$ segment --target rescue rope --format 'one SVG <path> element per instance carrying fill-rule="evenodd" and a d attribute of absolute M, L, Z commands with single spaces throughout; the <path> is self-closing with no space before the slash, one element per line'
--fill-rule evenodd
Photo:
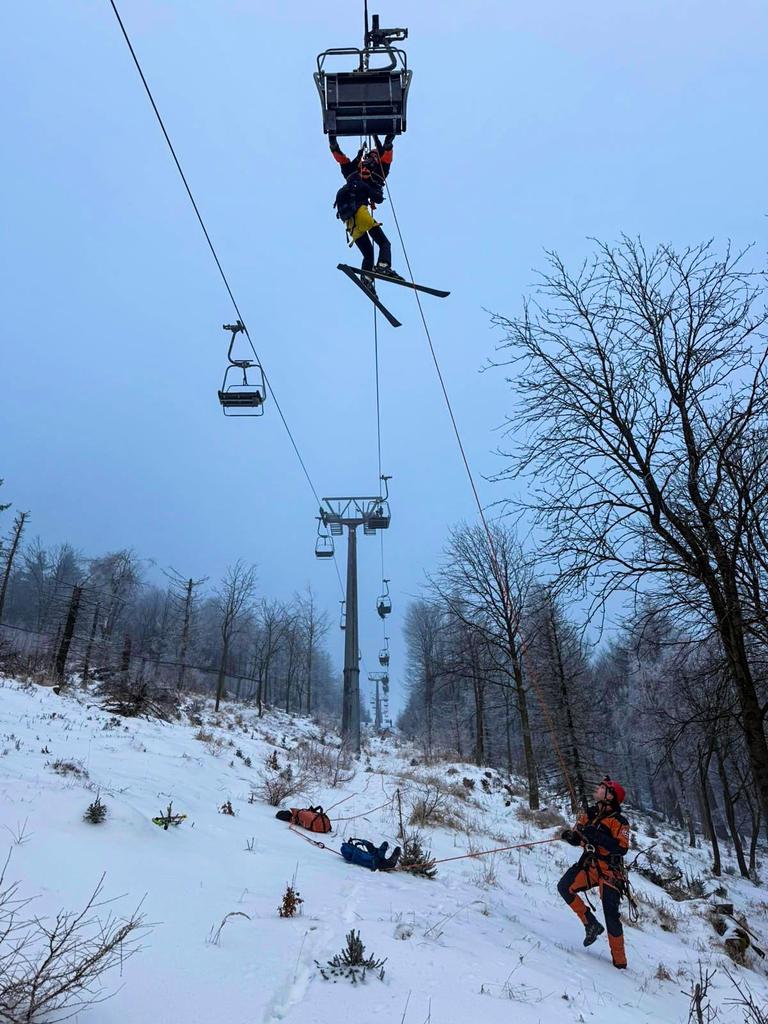
<path fill-rule="evenodd" d="M 343 803 L 352 798 L 361 795 L 358 793 L 352 793 L 338 801 L 333 805 L 327 808 L 324 808 L 325 813 L 327 814 L 337 806 L 339 806 Z"/>
<path fill-rule="evenodd" d="M 314 846 L 332 853 L 342 856 L 340 852 L 333 849 L 321 841 L 313 839 L 296 830 L 293 825 L 289 825 L 289 830 L 298 836 Z"/>
<path fill-rule="evenodd" d="M 495 853 L 536 846 L 560 841 L 560 837 L 555 837 L 548 839 L 528 842 L 482 851 L 478 851 L 467 854 L 432 860 L 428 863 L 437 864 L 464 859 L 469 859 L 483 856 Z"/>
<path fill-rule="evenodd" d="M 355 820 L 358 818 L 365 817 L 377 811 L 385 808 L 391 805 L 394 799 L 393 797 L 386 802 L 374 808 L 356 815 L 344 817 L 334 817 L 334 821 L 338 822 L 341 821 L 348 821 Z"/>

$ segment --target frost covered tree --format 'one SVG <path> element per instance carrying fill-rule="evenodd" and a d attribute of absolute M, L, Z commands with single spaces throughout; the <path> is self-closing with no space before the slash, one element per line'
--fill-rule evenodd
<path fill-rule="evenodd" d="M 589 592 L 600 607 L 615 593 L 630 594 L 652 588 L 669 607 L 716 635 L 738 701 L 740 725 L 764 816 L 768 813 L 768 745 L 764 729 L 766 694 L 753 651 L 753 640 L 764 642 L 768 632 L 768 534 L 768 388 L 764 276 L 744 267 L 745 254 L 717 254 L 709 243 L 678 250 L 666 245 L 648 252 L 639 241 L 624 238 L 618 246 L 598 245 L 594 256 L 572 273 L 558 256 L 551 253 L 537 303 L 528 303 L 520 317 L 494 319 L 507 332 L 502 344 L 517 409 L 508 421 L 509 464 L 499 477 L 528 482 L 524 502 L 544 540 L 541 555 L 557 568 L 560 587 L 576 593 Z"/>
<path fill-rule="evenodd" d="M 219 615 L 219 628 L 221 636 L 221 649 L 216 691 L 215 710 L 218 711 L 223 693 L 230 647 L 234 638 L 252 613 L 252 602 L 257 582 L 256 567 L 238 560 L 226 570 L 216 593 L 216 604 Z"/>

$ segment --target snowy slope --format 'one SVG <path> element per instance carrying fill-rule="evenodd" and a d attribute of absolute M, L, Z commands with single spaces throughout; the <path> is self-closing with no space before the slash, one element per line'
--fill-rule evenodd
<path fill-rule="evenodd" d="M 22 880 L 25 894 L 38 894 L 38 914 L 81 905 L 105 871 L 107 896 L 126 894 L 117 909 L 127 914 L 141 899 L 153 927 L 140 953 L 127 963 L 115 997 L 79 1015 L 80 1024 L 183 1024 L 357 1021 L 456 1024 L 474 1021 L 532 1024 L 610 1019 L 611 1024 L 644 1021 L 686 1021 L 691 972 L 698 960 L 727 965 L 718 937 L 693 904 L 678 904 L 636 875 L 636 889 L 680 918 L 676 933 L 662 930 L 646 904 L 640 927 L 626 929 L 630 971 L 614 970 L 604 940 L 584 951 L 580 924 L 558 897 L 555 882 L 576 853 L 562 842 L 442 865 L 435 880 L 367 872 L 303 841 L 274 818 L 274 807 L 247 800 L 267 756 L 276 749 L 282 763 L 301 737 L 320 737 L 318 726 L 273 712 L 260 722 L 253 711 L 229 708 L 217 717 L 206 705 L 202 740 L 199 724 L 116 719 L 96 707 L 88 693 L 59 698 L 49 689 L 0 680 L 0 853 L 13 848 L 9 876 Z M 388 807 L 338 825 L 341 833 L 394 842 L 396 820 L 392 798 L 400 785 L 406 810 L 420 790 L 418 779 L 436 775 L 469 798 L 448 798 L 443 808 L 461 817 L 470 834 L 445 828 L 425 830 L 437 858 L 508 843 L 547 838 L 554 830 L 540 830 L 517 817 L 523 802 L 506 795 L 495 776 L 466 765 L 411 766 L 412 750 L 372 740 L 354 778 L 334 789 L 325 781 L 310 781 L 303 802 L 337 804 L 338 816 L 357 816 L 387 801 Z M 384 981 L 370 976 L 364 985 L 323 981 L 314 965 L 340 950 L 351 927 L 358 928 L 369 952 L 387 959 Z M 768 933 L 764 890 L 727 876 L 728 897 L 749 913 L 752 928 Z M 276 908 L 294 871 L 304 903 L 301 917 L 280 920 Z M 109 808 L 107 821 L 98 827 L 82 822 L 82 814 L 97 788 Z M 170 801 L 189 817 L 181 827 L 164 831 L 150 822 Z M 753 991 L 768 1000 L 765 969 L 753 962 L 743 973 Z M 82 763 L 88 776 L 58 775 L 51 766 L 58 759 Z M 697 850 L 684 854 L 692 872 L 703 872 L 707 856 Z M 713 1000 L 720 1005 L 732 992 L 720 971 Z M 228 918 L 217 945 L 207 940 L 231 911 L 247 915 Z M 742 1021 L 739 1010 L 722 1005 L 722 1021 Z M 222 815 L 217 808 L 230 798 L 237 816 Z M 28 840 L 13 843 L 26 820 Z M 656 978 L 661 963 L 671 980 Z M 338 850 L 340 834 L 327 842 Z"/>

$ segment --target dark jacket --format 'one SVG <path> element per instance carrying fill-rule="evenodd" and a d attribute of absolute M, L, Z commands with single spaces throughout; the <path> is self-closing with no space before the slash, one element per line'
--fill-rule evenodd
<path fill-rule="evenodd" d="M 363 180 L 357 171 L 347 177 L 345 184 L 337 193 L 334 205 L 337 210 L 337 216 L 345 221 L 353 217 L 361 205 L 374 205 L 383 202 L 383 192 L 381 186 L 374 184 L 372 180 Z"/>

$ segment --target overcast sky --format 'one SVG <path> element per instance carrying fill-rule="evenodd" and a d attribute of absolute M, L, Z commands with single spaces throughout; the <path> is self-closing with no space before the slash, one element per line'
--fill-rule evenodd
<path fill-rule="evenodd" d="M 261 419 L 224 419 L 217 401 L 232 310 L 107 0 L 35 0 L 3 4 L 0 16 L 3 254 L 0 330 L 0 470 L 4 499 L 32 512 L 31 530 L 50 543 L 67 540 L 91 555 L 125 546 L 187 575 L 218 577 L 238 556 L 258 564 L 262 593 L 287 598 L 310 581 L 336 620 L 340 595 L 333 565 L 313 559 L 316 504 L 272 402 Z M 487 310 L 513 315 L 531 289 L 545 249 L 556 249 L 572 264 L 590 252 L 589 238 L 641 234 L 644 241 L 764 243 L 766 200 L 766 8 L 764 0 L 647 0 L 642 4 L 553 0 L 543 3 L 371 0 L 384 25 L 407 25 L 413 78 L 407 134 L 397 141 L 390 186 L 417 279 L 452 290 L 449 300 L 425 299 L 425 309 L 484 503 L 510 496 L 484 479 L 502 467 L 493 452 L 511 399 L 500 371 L 478 373 L 497 342 Z M 320 494 L 370 494 L 377 486 L 372 310 L 366 299 L 334 267 L 349 255 L 331 204 L 342 179 L 328 153 L 312 73 L 319 50 L 362 43 L 360 0 L 121 0 L 120 9 L 280 404 Z M 392 523 L 384 550 L 392 587 L 393 686 L 402 678 L 402 612 L 436 562 L 449 525 L 473 517 L 474 507 L 411 294 L 385 285 L 380 290 L 405 326 L 380 328 L 384 471 L 391 474 Z M 365 669 L 373 669 L 382 634 L 374 605 L 380 584 L 378 540 L 359 537 L 362 654 Z M 329 641 L 340 665 L 343 635 L 334 628 Z M 394 238 L 391 210 L 385 203 L 379 215 Z"/>

